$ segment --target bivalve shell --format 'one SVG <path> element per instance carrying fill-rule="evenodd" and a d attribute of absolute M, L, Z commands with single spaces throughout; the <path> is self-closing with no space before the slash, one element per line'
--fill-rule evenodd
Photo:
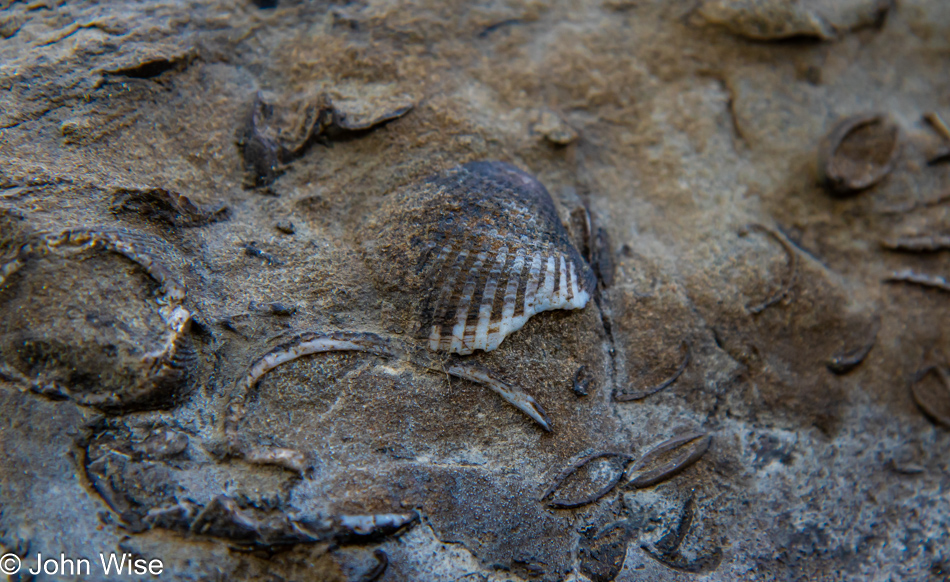
<path fill-rule="evenodd" d="M 597 285 L 591 269 L 570 241 L 548 192 L 534 177 L 505 162 L 473 162 L 425 180 L 420 184 L 392 193 L 369 219 L 363 231 L 374 235 L 362 241 L 379 288 L 388 294 L 430 350 L 467 355 L 477 350 L 494 351 L 507 336 L 521 328 L 531 316 L 547 310 L 584 308 Z"/>

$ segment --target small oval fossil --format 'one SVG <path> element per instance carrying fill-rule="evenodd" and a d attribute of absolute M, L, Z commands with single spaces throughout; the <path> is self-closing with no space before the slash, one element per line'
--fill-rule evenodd
<path fill-rule="evenodd" d="M 579 507 L 596 501 L 611 491 L 623 475 L 625 466 L 633 459 L 629 455 L 608 452 L 588 455 L 577 461 L 561 472 L 541 497 L 541 502 L 551 497 L 560 490 L 569 489 L 574 496 L 566 498 L 556 496 L 548 501 L 548 507 L 559 509 Z M 595 467 L 596 461 L 607 460 L 608 467 Z M 578 479 L 571 479 L 576 475 L 582 473 Z M 588 494 L 583 491 L 595 489 Z M 599 486 L 597 481 L 603 481 Z M 570 481 L 581 481 L 574 483 Z"/>
<path fill-rule="evenodd" d="M 819 168 L 823 181 L 836 196 L 847 196 L 870 187 L 879 182 L 893 170 L 899 153 L 899 139 L 900 133 L 898 127 L 884 115 L 879 113 L 854 115 L 838 123 L 822 141 L 819 147 Z"/>
<path fill-rule="evenodd" d="M 936 366 L 930 366 L 917 373 L 911 384 L 911 390 L 914 401 L 927 417 L 946 428 L 950 428 L 950 374 L 944 368 Z"/>
<path fill-rule="evenodd" d="M 641 488 L 650 486 L 660 482 L 678 473 L 697 461 L 706 452 L 711 442 L 712 436 L 700 431 L 691 431 L 665 441 L 646 454 L 626 471 L 626 486 Z"/>
<path fill-rule="evenodd" d="M 876 342 L 878 330 L 876 328 L 873 335 L 870 340 L 863 345 L 853 349 L 836 354 L 825 363 L 828 370 L 835 374 L 840 375 L 846 374 L 861 364 L 872 350 Z"/>
<path fill-rule="evenodd" d="M 490 161 L 469 163 L 389 196 L 362 230 L 373 235 L 362 242 L 377 279 L 377 286 L 389 294 L 407 319 L 405 327 L 418 330 L 418 338 L 426 341 L 430 350 L 465 355 L 478 350 L 495 350 L 506 336 L 520 329 L 532 315 L 547 310 L 584 308 L 597 285 L 592 271 L 568 238 L 549 193 L 535 178 L 507 163 Z"/>

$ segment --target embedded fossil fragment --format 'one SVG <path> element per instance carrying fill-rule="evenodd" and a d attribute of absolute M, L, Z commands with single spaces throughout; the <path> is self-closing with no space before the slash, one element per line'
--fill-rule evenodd
<path fill-rule="evenodd" d="M 271 548 L 306 543 L 333 541 L 340 543 L 360 543 L 398 535 L 411 528 L 419 518 L 417 513 L 401 514 L 347 515 L 311 520 L 293 520 L 283 514 L 242 507 L 234 500 L 222 494 L 203 507 L 183 500 L 174 505 L 152 508 L 145 515 L 141 522 L 143 527 L 173 530 L 193 536 L 211 537 L 221 539 L 239 548 Z"/>
<path fill-rule="evenodd" d="M 548 192 L 534 177 L 504 162 L 473 162 L 388 196 L 378 211 L 368 219 L 364 232 L 373 234 L 362 241 L 370 262 L 375 268 L 377 286 L 391 296 L 406 320 L 407 327 L 418 330 L 418 337 L 428 341 L 429 350 L 467 355 L 477 350 L 491 351 L 499 346 L 506 336 L 521 328 L 533 314 L 548 310 L 584 308 L 596 285 L 592 271 L 569 240 Z"/>
<path fill-rule="evenodd" d="M 832 372 L 839 375 L 845 374 L 858 366 L 866 357 L 870 352 L 874 345 L 875 338 L 870 342 L 854 350 L 833 356 L 826 364 L 826 367 Z"/>
<path fill-rule="evenodd" d="M 910 252 L 935 252 L 950 249 L 950 235 L 934 235 L 930 236 L 906 236 L 887 239 L 881 242 L 883 247 L 892 250 Z"/>
<path fill-rule="evenodd" d="M 826 367 L 832 372 L 839 375 L 846 374 L 858 366 L 863 362 L 874 346 L 877 340 L 877 335 L 879 330 L 880 322 L 876 322 L 871 339 L 862 345 L 856 348 L 836 354 L 826 362 Z"/>
<path fill-rule="evenodd" d="M 333 514 L 314 513 L 291 516 L 280 510 L 279 502 L 268 497 L 249 499 L 244 495 L 218 494 L 209 497 L 193 477 L 200 472 L 204 479 L 234 479 L 225 471 L 209 468 L 198 447 L 189 447 L 183 435 L 162 427 L 147 435 L 119 420 L 106 420 L 97 427 L 99 431 L 88 442 L 83 460 L 90 484 L 131 532 L 158 529 L 174 531 L 189 537 L 216 538 L 240 549 L 271 549 L 303 543 L 362 543 L 403 533 L 419 520 L 419 513 Z M 161 441 L 156 448 L 156 437 Z"/>
<path fill-rule="evenodd" d="M 786 254 L 787 260 L 787 269 L 780 288 L 764 301 L 757 304 L 751 304 L 746 307 L 747 311 L 753 315 L 758 314 L 770 307 L 777 304 L 788 296 L 797 276 L 798 266 L 798 257 L 791 243 L 782 235 L 770 228 L 757 224 L 750 224 L 740 230 L 739 235 L 744 237 L 753 231 L 764 233 L 779 242 Z"/>
<path fill-rule="evenodd" d="M 684 341 L 681 349 L 683 355 L 677 368 L 668 378 L 656 385 L 635 392 L 631 392 L 624 390 L 615 391 L 614 400 L 620 402 L 640 400 L 659 392 L 665 389 L 674 383 L 683 374 L 689 363 L 691 356 L 691 351 L 688 343 Z"/>
<path fill-rule="evenodd" d="M 413 512 L 404 514 L 378 514 L 344 515 L 333 518 L 332 522 L 335 527 L 335 534 L 338 538 L 351 541 L 363 541 L 389 535 L 393 535 L 406 529 L 419 521 L 419 513 Z"/>
<path fill-rule="evenodd" d="M 928 164 L 933 165 L 950 160 L 950 129 L 937 112 L 926 112 L 923 117 L 925 121 L 931 125 L 934 129 L 943 139 L 945 143 L 938 148 L 928 159 Z"/>
<path fill-rule="evenodd" d="M 950 292 L 950 281 L 943 277 L 917 273 L 911 270 L 906 269 L 894 273 L 885 279 L 885 281 L 892 282 L 905 282 L 915 284 L 923 287 L 937 289 L 946 292 Z"/>
<path fill-rule="evenodd" d="M 345 85 L 274 103 L 267 100 L 259 92 L 248 109 L 243 125 L 238 131 L 236 140 L 245 162 L 245 182 L 247 186 L 266 186 L 274 181 L 281 172 L 282 166 L 301 156 L 313 143 L 359 134 L 406 115 L 414 106 L 413 100 L 386 84 L 361 84 L 354 86 Z"/>
<path fill-rule="evenodd" d="M 581 365 L 575 373 L 572 384 L 572 391 L 579 397 L 583 397 L 588 395 L 594 379 L 592 374 L 586 365 Z"/>
<path fill-rule="evenodd" d="M 579 566 L 582 573 L 595 582 L 610 582 L 616 579 L 623 568 L 629 542 L 637 534 L 636 530 L 626 520 L 610 524 L 598 531 L 591 532 L 579 540 L 578 550 Z"/>
<path fill-rule="evenodd" d="M 248 394 L 266 373 L 282 364 L 307 355 L 335 351 L 361 351 L 384 357 L 407 357 L 407 353 L 375 334 L 356 332 L 352 333 L 340 332 L 325 334 L 309 332 L 273 349 L 256 360 L 238 382 L 226 415 L 223 428 L 230 448 L 229 454 L 253 463 L 280 466 L 302 474 L 306 467 L 302 454 L 293 450 L 277 448 L 248 447 L 239 442 L 237 430 L 239 422 L 244 418 Z M 540 424 L 546 430 L 551 431 L 551 423 L 544 411 L 531 396 L 494 378 L 490 372 L 476 365 L 453 364 L 446 367 L 433 361 L 422 360 L 415 362 L 426 368 L 485 385 Z"/>
<path fill-rule="evenodd" d="M 677 524 L 670 531 L 653 545 L 656 549 L 665 554 L 672 554 L 679 549 L 691 526 L 694 515 L 694 500 L 691 496 L 685 503 Z"/>
<path fill-rule="evenodd" d="M 572 232 L 578 245 L 578 249 L 591 267 L 604 289 L 608 288 L 612 285 L 616 273 L 616 269 L 611 242 L 606 230 L 599 223 L 590 211 L 586 204 L 582 202 L 571 211 L 569 220 Z"/>
<path fill-rule="evenodd" d="M 172 226 L 186 227 L 203 225 L 226 219 L 230 210 L 224 205 L 204 206 L 197 204 L 182 194 L 161 188 L 149 188 L 143 189 L 119 188 L 113 194 L 113 201 L 110 208 L 113 213 L 135 213 L 147 218 L 161 221 Z"/>
<path fill-rule="evenodd" d="M 836 196 L 847 196 L 870 187 L 884 179 L 893 169 L 899 153 L 899 128 L 884 115 L 879 113 L 854 115 L 839 122 L 823 140 L 819 148 L 819 169 L 822 179 Z"/>
<path fill-rule="evenodd" d="M 376 560 L 376 565 L 366 572 L 360 577 L 359 582 L 374 582 L 380 578 L 386 571 L 389 563 L 388 556 L 383 550 L 378 549 L 374 551 L 373 555 Z"/>
<path fill-rule="evenodd" d="M 604 228 L 598 227 L 592 238 L 591 245 L 591 249 L 590 262 L 604 288 L 608 288 L 613 284 L 616 268 L 613 257 L 613 253 L 608 235 Z"/>
<path fill-rule="evenodd" d="M 387 95 L 385 90 L 368 91 L 362 88 L 358 94 L 347 94 L 339 90 L 333 91 L 327 94 L 327 99 L 331 109 L 331 122 L 330 131 L 353 132 L 364 131 L 406 115 L 414 106 L 412 100 L 402 95 Z"/>
<path fill-rule="evenodd" d="M 139 442 L 133 442 L 131 446 L 132 450 L 147 457 L 157 459 L 174 457 L 179 455 L 187 449 L 189 440 L 186 434 L 164 427 L 155 429 L 143 440 Z"/>
<path fill-rule="evenodd" d="M 703 574 L 711 572 L 717 569 L 721 563 L 723 558 L 723 553 L 721 548 L 717 545 L 708 555 L 703 555 L 691 561 L 686 560 L 677 552 L 666 554 L 659 552 L 655 552 L 645 545 L 641 545 L 641 549 L 652 558 L 670 569 L 686 573 L 695 574 Z"/>
<path fill-rule="evenodd" d="M 280 172 L 280 154 L 281 148 L 275 131 L 271 130 L 267 122 L 274 109 L 264 101 L 259 93 L 253 102 L 248 108 L 243 125 L 239 128 L 236 138 L 236 144 L 242 155 L 244 162 L 245 176 L 244 181 L 246 186 L 251 187 L 268 185 L 276 179 Z"/>
<path fill-rule="evenodd" d="M 707 573 L 717 569 L 722 560 L 722 549 L 717 543 L 710 551 L 692 559 L 688 559 L 681 553 L 680 549 L 690 530 L 693 523 L 695 511 L 695 502 L 691 496 L 683 506 L 676 524 L 660 539 L 654 544 L 652 549 L 648 544 L 641 544 L 640 548 L 649 556 L 658 562 L 671 569 L 688 573 Z"/>
<path fill-rule="evenodd" d="M 552 424 L 541 406 L 531 397 L 518 388 L 510 386 L 494 377 L 491 372 L 477 365 L 467 364 L 456 364 L 445 368 L 445 372 L 456 377 L 482 384 L 496 392 L 511 404 L 539 423 L 546 430 L 550 431 Z M 433 367 L 433 371 L 439 371 Z"/>
<path fill-rule="evenodd" d="M 557 146 L 565 146 L 570 144 L 577 140 L 578 136 L 577 132 L 557 114 L 549 111 L 544 111 L 539 115 L 537 121 L 532 125 L 532 130 L 543 137 L 551 144 Z"/>
<path fill-rule="evenodd" d="M 232 442 L 232 454 L 239 449 L 233 439 L 239 421 L 244 417 L 247 395 L 266 373 L 282 364 L 307 355 L 332 351 L 360 351 L 373 353 L 384 356 L 395 355 L 382 340 L 372 334 L 350 333 L 323 334 L 315 333 L 305 333 L 287 343 L 273 349 L 254 362 L 238 383 L 229 406 L 224 428 Z"/>
<path fill-rule="evenodd" d="M 738 36 L 754 40 L 771 41 L 793 38 L 812 38 L 830 41 L 849 31 L 870 26 L 880 26 L 892 5 L 886 0 L 707 0 L 700 7 L 697 13 L 710 23 L 719 26 Z"/>

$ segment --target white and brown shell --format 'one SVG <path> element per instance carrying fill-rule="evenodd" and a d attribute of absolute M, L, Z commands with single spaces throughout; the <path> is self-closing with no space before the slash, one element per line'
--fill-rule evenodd
<path fill-rule="evenodd" d="M 597 285 L 592 271 L 569 239 L 548 192 L 535 178 L 507 163 L 489 161 L 466 164 L 389 195 L 368 220 L 363 231 L 370 236 L 362 242 L 378 286 L 415 329 L 430 350 L 467 355 L 477 350 L 494 351 L 507 336 L 521 328 L 533 314 L 548 310 L 584 308 Z"/>

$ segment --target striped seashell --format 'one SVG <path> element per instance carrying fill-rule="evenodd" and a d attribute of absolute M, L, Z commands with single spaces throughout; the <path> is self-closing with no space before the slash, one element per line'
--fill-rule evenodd
<path fill-rule="evenodd" d="M 491 351 L 538 312 L 559 309 L 580 309 L 586 305 L 596 284 L 593 272 L 570 241 L 548 192 L 534 177 L 505 162 L 472 162 L 390 195 L 369 219 L 364 232 L 376 235 L 362 242 L 380 289 L 385 290 L 431 350 L 466 355 L 478 350 Z"/>

